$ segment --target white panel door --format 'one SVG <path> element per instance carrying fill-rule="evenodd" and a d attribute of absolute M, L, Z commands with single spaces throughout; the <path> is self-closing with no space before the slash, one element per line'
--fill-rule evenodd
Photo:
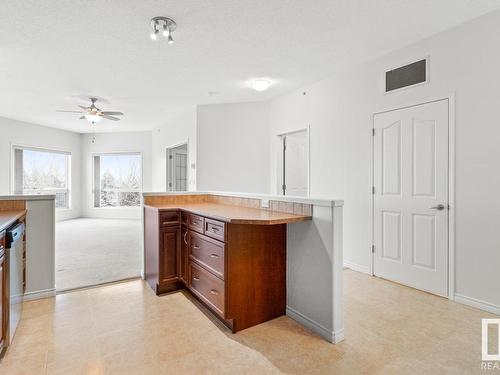
<path fill-rule="evenodd" d="M 448 99 L 435 102 L 378 114 L 374 116 L 374 220 L 374 275 L 437 294 L 446 296 L 448 281 Z"/>
<path fill-rule="evenodd" d="M 285 137 L 284 169 L 285 183 L 285 195 L 290 196 L 308 196 L 308 144 L 307 131 L 300 131 L 288 134 Z"/>

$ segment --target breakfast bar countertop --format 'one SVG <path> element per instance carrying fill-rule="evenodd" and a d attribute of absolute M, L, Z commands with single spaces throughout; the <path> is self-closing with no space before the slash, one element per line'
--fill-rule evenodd
<path fill-rule="evenodd" d="M 26 210 L 17 210 L 15 211 L 0 211 L 0 232 L 8 228 L 20 218 L 26 214 Z"/>
<path fill-rule="evenodd" d="M 311 215 L 300 215 L 273 211 L 265 209 L 251 208 L 233 205 L 203 202 L 204 203 L 176 203 L 168 204 L 146 205 L 150 207 L 154 207 L 159 210 L 174 210 L 179 209 L 191 213 L 205 216 L 232 224 L 252 224 L 269 225 L 294 223 L 313 219 Z"/>

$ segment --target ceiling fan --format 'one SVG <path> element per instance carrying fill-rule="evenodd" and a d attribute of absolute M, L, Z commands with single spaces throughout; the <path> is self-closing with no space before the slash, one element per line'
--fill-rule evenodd
<path fill-rule="evenodd" d="M 120 118 L 114 116 L 120 116 L 125 115 L 121 112 L 103 111 L 94 105 L 98 99 L 94 97 L 90 97 L 91 104 L 88 108 L 80 105 L 78 106 L 82 109 L 80 111 L 58 110 L 55 112 L 76 113 L 81 114 L 81 117 L 78 119 L 85 119 L 93 124 L 97 123 L 103 119 L 106 119 L 119 122 Z"/>

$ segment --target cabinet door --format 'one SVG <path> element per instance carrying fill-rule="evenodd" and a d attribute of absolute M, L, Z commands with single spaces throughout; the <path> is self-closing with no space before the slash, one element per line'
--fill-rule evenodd
<path fill-rule="evenodd" d="M 188 230 L 186 226 L 182 225 L 181 232 L 181 243 L 180 262 L 180 276 L 181 280 L 185 283 L 187 283 L 187 278 L 188 256 L 188 240 L 189 242 L 188 235 Z"/>
<path fill-rule="evenodd" d="M 180 242 L 180 228 L 176 225 L 171 227 L 165 227 L 160 230 L 160 252 L 159 267 L 160 283 L 176 282 L 179 278 L 179 264 Z"/>

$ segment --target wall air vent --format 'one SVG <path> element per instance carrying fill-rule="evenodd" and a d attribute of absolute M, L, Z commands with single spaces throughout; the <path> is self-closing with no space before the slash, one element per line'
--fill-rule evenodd
<path fill-rule="evenodd" d="M 426 83 L 428 82 L 428 59 L 426 58 L 391 70 L 385 72 L 385 92 L 388 93 L 405 88 Z"/>

